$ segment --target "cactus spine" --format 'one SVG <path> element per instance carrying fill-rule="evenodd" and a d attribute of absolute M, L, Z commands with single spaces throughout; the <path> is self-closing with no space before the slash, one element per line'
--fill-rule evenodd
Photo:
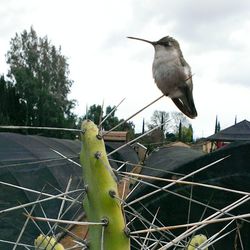
<path fill-rule="evenodd" d="M 119 199 L 115 198 L 118 196 L 117 182 L 108 160 L 103 139 L 99 134 L 99 131 L 96 125 L 91 120 L 85 120 L 81 125 L 82 133 L 81 137 L 82 145 L 82 149 L 80 155 L 80 160 L 83 170 L 83 178 L 85 185 L 87 194 L 84 200 L 83 205 L 89 222 L 97 222 L 106 221 L 106 226 L 95 225 L 89 227 L 89 249 L 94 250 L 101 250 L 99 249 L 108 250 L 130 250 L 130 241 L 126 234 L 125 218 L 124 218 L 121 205 Z"/>

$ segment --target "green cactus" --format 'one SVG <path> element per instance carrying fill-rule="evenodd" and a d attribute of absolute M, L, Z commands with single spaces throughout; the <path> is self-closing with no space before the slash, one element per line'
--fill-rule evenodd
<path fill-rule="evenodd" d="M 108 224 L 106 226 L 96 225 L 89 226 L 89 249 L 94 250 L 98 250 L 102 249 L 107 250 L 130 250 L 130 241 L 128 236 L 127 236 L 124 216 L 122 211 L 122 207 L 118 198 L 118 191 L 116 178 L 109 164 L 105 148 L 105 145 L 103 140 L 99 133 L 98 127 L 90 120 L 85 120 L 81 125 L 82 133 L 81 139 L 82 143 L 82 149 L 80 155 L 80 160 L 83 170 L 83 177 L 87 194 L 84 200 L 83 205 L 89 222 L 99 222 L 104 221 Z"/>
<path fill-rule="evenodd" d="M 190 241 L 188 246 L 188 250 L 192 250 L 199 249 L 198 247 L 207 240 L 207 237 L 205 235 L 201 234 L 197 235 L 196 235 L 192 237 L 191 241 Z M 204 249 L 207 250 L 208 250 L 208 248 Z"/>
<path fill-rule="evenodd" d="M 56 241 L 53 237 L 41 235 L 40 235 L 35 239 L 34 244 L 36 250 L 64 250 L 64 248 L 61 244 L 56 242 Z"/>

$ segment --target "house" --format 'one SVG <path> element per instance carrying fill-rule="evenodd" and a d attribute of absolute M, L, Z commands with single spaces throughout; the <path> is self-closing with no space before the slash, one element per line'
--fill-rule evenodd
<path fill-rule="evenodd" d="M 214 147 L 215 149 L 220 148 L 226 144 L 236 141 L 250 141 L 250 122 L 246 120 L 244 120 L 231 126 L 212 135 L 206 138 L 208 142 L 209 140 L 211 143 L 210 151 L 213 151 Z"/>

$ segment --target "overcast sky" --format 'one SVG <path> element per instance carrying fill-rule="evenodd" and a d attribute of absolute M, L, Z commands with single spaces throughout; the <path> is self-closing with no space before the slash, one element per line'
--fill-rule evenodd
<path fill-rule="evenodd" d="M 250 120 L 250 0 L 212 0 L 208 1 L 194 0 L 128 0 L 124 1 L 110 0 L 93 0 L 89 1 L 79 0 L 1 0 L 0 11 L 0 74 L 7 72 L 7 66 L 5 62 L 5 55 L 9 47 L 10 40 L 16 33 L 21 33 L 24 29 L 29 30 L 32 24 L 39 37 L 47 35 L 52 44 L 62 48 L 62 54 L 68 58 L 70 77 L 74 82 L 70 96 L 79 102 L 75 112 L 80 115 L 85 114 L 86 105 L 98 104 L 115 105 L 125 97 L 127 98 L 120 107 L 117 114 L 120 118 L 126 118 L 161 95 L 152 78 L 152 64 L 154 52 L 153 47 L 148 44 L 126 38 L 126 36 L 135 36 L 151 40 L 157 40 L 167 35 L 174 37 L 178 40 L 185 58 L 192 68 L 194 89 L 193 91 L 198 117 L 192 121 L 195 137 L 210 136 L 214 131 L 215 118 L 217 114 L 223 129 L 234 124 L 235 114 L 238 121 L 245 119 Z M 169 98 L 165 97 L 132 120 L 136 126 L 136 130 L 140 132 L 143 118 L 148 122 L 154 110 L 168 111 L 179 111 Z"/>

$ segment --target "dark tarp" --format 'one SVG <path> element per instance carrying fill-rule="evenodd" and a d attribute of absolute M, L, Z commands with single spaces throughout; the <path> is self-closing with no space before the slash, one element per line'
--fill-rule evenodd
<path fill-rule="evenodd" d="M 58 194 L 66 190 L 70 177 L 72 177 L 71 185 L 69 190 L 83 189 L 82 176 L 82 168 L 70 162 L 51 150 L 56 150 L 65 156 L 79 163 L 79 153 L 81 149 L 81 145 L 80 141 L 65 140 L 32 135 L 23 135 L 15 133 L 0 133 L 0 181 L 51 194 Z M 16 241 L 17 238 L 26 219 L 24 215 L 25 211 L 23 208 L 5 213 L 0 213 L 0 240 Z M 40 195 L 26 191 L 7 186 L 0 182 L 0 211 L 5 209 L 37 200 Z M 114 160 L 126 161 L 138 163 L 138 157 L 131 147 L 127 146 L 120 150 L 109 157 Z M 53 218 L 57 218 L 58 212 L 62 201 L 55 199 L 42 203 L 42 207 L 48 217 Z M 20 242 L 31 244 L 40 232 L 33 224 L 29 222 Z M 72 220 L 82 213 L 82 205 L 81 202 L 72 206 L 68 211 L 63 218 Z M 106 148 L 108 153 L 121 146 L 123 143 L 115 142 L 106 142 Z M 45 217 L 40 207 L 37 205 L 33 213 L 34 216 L 38 216 Z M 49 228 L 46 222 L 37 222 L 44 232 L 48 232 Z M 0 249 L 8 250 L 14 247 L 11 245 L 0 242 Z M 115 169 L 122 164 L 112 161 L 111 164 Z M 83 191 L 69 195 L 75 198 Z M 69 208 L 70 202 L 66 202 L 64 211 Z M 26 210 L 30 211 L 33 206 L 29 206 Z M 47 197 L 42 195 L 40 199 Z M 24 249 L 22 246 L 16 249 Z"/>
<path fill-rule="evenodd" d="M 250 141 L 250 122 L 246 120 L 244 120 L 240 122 L 223 130 L 222 130 L 215 134 L 208 137 L 207 136 L 207 140 L 212 141 L 223 141 L 227 142 L 236 141 Z"/>
<path fill-rule="evenodd" d="M 83 189 L 82 176 L 81 178 L 82 171 L 80 167 L 64 159 L 53 151 L 53 149 L 70 158 L 78 163 L 78 154 L 80 150 L 80 143 L 76 141 L 62 140 L 44 137 L 27 135 L 23 135 L 12 133 L 0 133 L 0 181 L 35 190 L 55 195 L 65 191 L 71 175 L 72 181 L 70 186 L 70 190 Z M 4 213 L 0 213 L 0 240 L 16 241 L 19 234 L 24 224 L 26 218 L 23 214 L 31 211 L 32 206 L 28 206 L 26 212 L 24 209 L 20 209 Z M 37 200 L 40 195 L 38 194 L 8 186 L 0 183 L 0 210 L 2 210 Z M 61 200 L 53 199 L 42 203 L 42 208 L 36 205 L 32 215 L 44 217 L 42 210 L 43 208 L 48 218 L 56 218 L 61 204 Z M 33 244 L 35 237 L 40 233 L 37 227 L 33 223 L 29 222 L 23 235 L 20 241 L 22 243 Z M 63 218 L 66 219 L 71 219 L 80 214 L 82 209 L 81 204 L 77 203 L 70 208 Z M 44 232 L 49 231 L 48 225 L 43 222 L 37 222 Z M 12 249 L 13 245 L 5 244 L 0 241 L 0 249 Z M 76 198 L 80 194 L 84 192 L 78 192 L 69 196 Z M 66 202 L 64 211 L 69 208 L 70 202 Z M 48 197 L 41 195 L 40 200 Z M 24 247 L 19 247 L 16 249 L 24 249 Z"/>
<path fill-rule="evenodd" d="M 242 190 L 240 191 L 250 192 L 250 142 L 234 142 L 212 153 L 203 155 L 193 151 L 192 149 L 182 147 L 163 148 L 149 156 L 145 164 L 147 168 L 143 169 L 143 174 L 173 179 L 179 178 L 227 156 L 229 157 L 198 173 L 185 180 L 215 185 L 231 189 Z M 160 222 L 155 222 L 159 227 L 163 225 L 167 226 L 187 223 L 190 205 L 190 211 L 189 222 L 196 222 L 211 215 L 217 211 L 205 206 L 212 206 L 218 209 L 221 209 L 244 196 L 242 195 L 203 187 L 180 184 L 175 184 L 168 188 L 169 192 L 159 191 L 133 204 L 132 207 L 141 215 L 149 221 L 153 221 L 154 214 L 159 210 L 157 217 Z M 155 186 L 162 187 L 170 183 L 161 181 L 143 179 L 149 183 L 148 185 L 142 184 L 132 193 L 127 202 L 130 202 L 139 198 L 156 190 Z M 249 238 L 250 232 L 250 226 L 249 222 L 239 220 L 241 236 L 244 245 L 244 249 L 250 249 L 250 242 Z M 214 244 L 214 249 L 234 249 L 235 231 Z M 197 232 L 210 236 L 221 230 L 225 223 L 219 223 L 207 226 Z M 245 203 L 230 211 L 231 214 L 236 215 L 247 213 L 250 211 L 250 201 Z M 145 228 L 139 220 L 135 220 L 131 225 L 136 230 Z M 184 229 L 177 229 L 172 231 L 176 236 L 182 233 Z M 202 202 L 204 205 L 189 201 L 190 196 L 197 201 Z M 166 241 L 174 240 L 175 237 L 168 235 Z M 228 231 L 236 226 L 236 222 L 232 224 L 227 230 Z M 189 199 L 186 199 L 176 195 L 182 195 Z M 158 236 L 164 238 L 167 234 L 165 232 L 164 236 Z M 240 246 L 239 242 L 236 243 Z"/>
<path fill-rule="evenodd" d="M 142 173 L 144 174 L 148 174 L 158 176 L 166 174 L 163 172 L 159 172 L 158 170 L 171 171 L 175 171 L 180 166 L 195 159 L 205 154 L 200 151 L 191 149 L 192 148 L 177 146 L 172 146 L 170 147 L 163 147 L 153 152 L 152 153 L 148 158 L 145 163 L 146 166 L 150 166 L 154 168 L 158 169 L 157 171 L 152 169 L 146 169 L 148 168 L 143 169 Z"/>

